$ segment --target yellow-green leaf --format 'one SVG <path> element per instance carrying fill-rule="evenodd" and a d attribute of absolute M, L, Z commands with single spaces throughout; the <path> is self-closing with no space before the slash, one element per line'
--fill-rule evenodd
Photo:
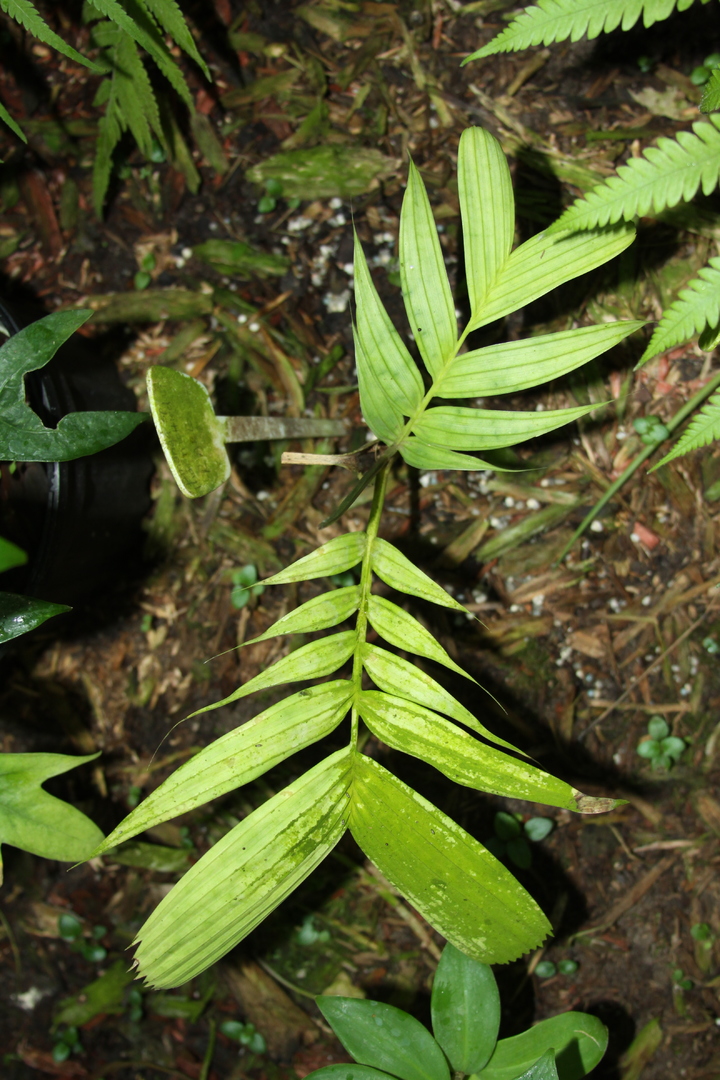
<path fill-rule="evenodd" d="M 598 408 L 597 404 L 543 412 L 527 411 L 509 411 L 443 406 L 433 408 L 426 411 L 414 426 L 413 432 L 424 441 L 454 450 L 464 451 L 492 449 L 515 445 L 526 440 L 554 430 Z"/>
<path fill-rule="evenodd" d="M 468 610 L 427 575 L 417 567 L 393 545 L 377 537 L 373 543 L 371 559 L 373 571 L 387 584 L 396 589 L 442 606 L 464 612 Z"/>
<path fill-rule="evenodd" d="M 370 595 L 368 603 L 368 618 L 370 623 L 380 636 L 396 647 L 433 660 L 455 671 L 474 682 L 471 676 L 452 660 L 448 653 L 436 640 L 415 618 L 387 599 L 376 595 Z"/>
<path fill-rule="evenodd" d="M 468 956 L 485 963 L 505 963 L 540 945 L 552 927 L 530 895 L 520 885 L 514 877 L 480 844 L 443 813 L 373 760 L 359 754 L 355 762 L 350 827 L 353 837 L 365 853 L 432 926 Z"/>
<path fill-rule="evenodd" d="M 346 587 L 324 593 L 308 601 L 279 619 L 264 633 L 243 643 L 249 645 L 281 635 L 297 633 L 307 633 L 335 626 L 349 618 L 359 607 L 361 591 L 359 585 Z"/>
<path fill-rule="evenodd" d="M 356 532 L 343 534 L 327 542 L 306 556 L 298 560 L 285 569 L 263 581 L 264 585 L 284 584 L 330 576 L 344 572 L 354 567 L 363 559 L 367 540 L 365 532 Z"/>
<path fill-rule="evenodd" d="M 480 470 L 509 471 L 470 454 L 463 454 L 428 442 L 414 435 L 402 443 L 399 448 L 402 456 L 407 463 L 415 468 L 429 470 L 456 470 L 473 471 Z M 451 396 L 442 393 L 438 396 Z"/>
<path fill-rule="evenodd" d="M 496 282 L 510 254 L 514 235 L 514 201 L 510 174 L 505 155 L 499 143 L 490 133 L 479 127 L 472 127 L 462 132 L 458 153 L 458 187 L 462 219 L 464 252 L 468 293 L 473 317 L 479 316 L 489 291 Z"/>

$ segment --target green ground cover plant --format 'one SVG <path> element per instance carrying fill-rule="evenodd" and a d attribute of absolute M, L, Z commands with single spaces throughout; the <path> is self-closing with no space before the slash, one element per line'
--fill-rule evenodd
<path fill-rule="evenodd" d="M 363 415 L 377 438 L 375 461 L 333 514 L 337 518 L 369 482 L 375 483 L 367 530 L 342 534 L 263 582 L 265 587 L 333 577 L 357 567 L 360 581 L 321 594 L 280 619 L 255 641 L 287 634 L 311 634 L 353 620 L 353 625 L 300 646 L 201 714 L 269 688 L 300 681 L 304 687 L 213 743 L 183 765 L 130 814 L 97 849 L 98 854 L 256 778 L 281 761 L 334 731 L 349 717 L 348 742 L 259 807 L 214 845 L 175 886 L 138 932 L 138 973 L 158 988 L 181 984 L 225 954 L 297 887 L 349 829 L 361 849 L 437 930 L 478 962 L 507 962 L 540 943 L 551 929 L 546 917 L 509 871 L 457 824 L 362 750 L 361 723 L 388 746 L 427 761 L 455 782 L 484 791 L 592 814 L 612 808 L 614 800 L 591 798 L 544 771 L 491 731 L 423 669 L 367 639 L 371 627 L 386 644 L 436 662 L 474 682 L 409 611 L 372 590 L 376 578 L 401 593 L 465 614 L 467 609 L 378 534 L 390 463 L 397 454 L 419 469 L 485 469 L 486 463 L 471 451 L 492 451 L 552 430 L 587 413 L 586 407 L 540 413 L 433 404 L 437 400 L 509 394 L 561 375 L 599 355 L 643 324 L 631 320 L 461 351 L 470 333 L 581 273 L 594 269 L 627 248 L 635 234 L 627 225 L 553 236 L 541 233 L 513 251 L 514 209 L 509 168 L 497 141 L 483 129 L 464 131 L 459 147 L 459 186 L 472 317 L 460 336 L 438 235 L 424 186 L 412 163 L 401 215 L 400 260 L 403 296 L 412 331 L 426 369 L 426 381 L 378 298 L 360 243 L 355 242 L 356 356 Z M 351 661 L 351 675 L 323 681 Z"/>
<path fill-rule="evenodd" d="M 601 1062 L 609 1036 L 603 1024 L 591 1014 L 572 1011 L 547 1019 L 514 1037 L 498 1040 L 501 1010 L 499 993 L 492 969 L 447 944 L 442 954 L 434 979 L 431 1000 L 432 1035 L 418 1020 L 394 1006 L 374 1001 L 323 995 L 315 999 L 322 1014 L 359 1066 L 331 1065 L 310 1073 L 311 1080 L 375 1080 L 450 1080 L 451 1075 L 457 1080 L 469 1075 L 490 1080 L 579 1080 Z"/>
<path fill-rule="evenodd" d="M 34 37 L 70 59 L 104 76 L 95 96 L 94 106 L 105 109 L 99 123 L 93 175 L 93 195 L 96 212 L 101 216 L 113 167 L 113 155 L 124 132 L 129 131 L 148 162 L 171 158 L 185 173 L 191 189 L 197 190 L 199 179 L 177 124 L 159 99 L 149 77 L 145 58 L 151 59 L 195 119 L 194 106 L 187 82 L 171 51 L 166 39 L 184 51 L 200 68 L 207 78 L 212 78 L 176 0 L 85 0 L 82 19 L 91 26 L 92 45 L 100 51 L 97 59 L 91 60 L 70 46 L 48 26 L 30 0 L 0 0 L 1 9 Z M 0 117 L 20 139 L 27 141 L 23 130 L 1 102 Z"/>
<path fill-rule="evenodd" d="M 720 178 L 720 116 L 714 114 L 720 107 L 720 66 L 709 70 L 699 109 L 710 114 L 707 121 L 695 121 L 690 131 L 680 131 L 674 139 L 661 137 L 639 157 L 631 157 L 610 177 L 577 199 L 548 230 L 551 235 L 566 230 L 581 230 L 656 213 L 691 200 L 700 189 L 705 196 L 714 191 Z M 619 28 L 629 31 L 642 17 L 645 28 L 691 6 L 691 0 L 577 0 L 542 0 L 519 13 L 501 33 L 462 62 L 466 63 L 492 55 L 567 40 L 576 41 L 585 35 L 590 39 Z M 637 366 L 697 335 L 702 349 L 713 350 L 720 339 L 720 258 L 713 257 L 664 312 Z M 720 393 L 715 393 L 702 406 L 671 450 L 658 462 L 655 468 L 720 438 Z M 716 383 L 708 389 L 708 397 L 717 387 Z"/>

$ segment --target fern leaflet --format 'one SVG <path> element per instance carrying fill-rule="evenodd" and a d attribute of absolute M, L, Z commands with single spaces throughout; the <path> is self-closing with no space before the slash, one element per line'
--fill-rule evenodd
<path fill-rule="evenodd" d="M 85 57 L 70 46 L 49 27 L 29 0 L 0 0 L 0 6 L 11 18 L 22 26 L 33 36 L 69 58 L 97 72 L 102 70 L 92 61 Z"/>
<path fill-rule="evenodd" d="M 679 292 L 678 298 L 666 310 L 639 362 L 638 367 L 654 356 L 688 340 L 706 327 L 716 327 L 720 322 L 720 257 L 714 257 L 709 260 L 709 264 L 698 271 L 699 277 L 689 282 L 687 286 Z"/>
<path fill-rule="evenodd" d="M 463 63 L 501 52 L 518 51 L 539 44 L 545 45 L 568 39 L 575 42 L 585 35 L 591 39 L 620 27 L 623 31 L 631 29 L 642 15 L 645 28 L 669 17 L 675 8 L 681 11 L 691 6 L 693 0 L 539 0 L 538 5 L 527 8 L 510 23 L 507 28 L 479 50 L 464 60 Z"/>
<path fill-rule="evenodd" d="M 704 88 L 702 98 L 700 104 L 700 110 L 705 113 L 709 113 L 720 109 L 720 68 L 715 68 Z"/>
<path fill-rule="evenodd" d="M 655 466 L 654 470 L 678 457 L 697 449 L 701 449 L 715 440 L 720 440 L 720 393 L 716 393 L 703 407 L 700 412 L 696 415 L 682 436 L 668 454 Z"/>
<path fill-rule="evenodd" d="M 720 116 L 709 116 L 709 122 L 699 121 L 693 124 L 693 132 L 679 131 L 675 139 L 660 137 L 656 146 L 647 148 L 641 157 L 633 158 L 618 168 L 617 175 L 611 176 L 578 200 L 548 229 L 548 233 L 591 228 L 658 212 L 683 200 L 691 200 L 700 187 L 706 196 L 715 188 L 720 177 Z"/>
<path fill-rule="evenodd" d="M 23 142 L 27 143 L 27 139 L 22 130 L 3 105 L 0 102 L 0 120 L 7 124 L 11 129 Z"/>
<path fill-rule="evenodd" d="M 211 80 L 211 75 L 204 60 L 198 50 L 180 9 L 175 0 L 140 0 L 154 18 L 165 33 L 169 34 L 172 38 L 198 65 L 209 80 Z"/>

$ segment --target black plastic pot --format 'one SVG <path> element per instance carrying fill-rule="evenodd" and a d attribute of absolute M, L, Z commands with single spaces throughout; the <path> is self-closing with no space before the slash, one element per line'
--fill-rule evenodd
<path fill-rule="evenodd" d="M 149 485 L 153 469 L 151 454 L 154 433 L 151 424 L 143 424 L 124 440 L 100 453 L 68 462 L 0 464 L 0 535 L 22 547 L 30 557 L 27 566 L 4 574 L 1 588 L 72 606 L 101 600 L 137 561 L 142 545 L 141 521 L 150 506 Z M 91 410 L 136 410 L 135 395 L 121 384 L 114 362 L 98 353 L 97 344 L 76 334 L 44 368 L 25 377 L 28 401 L 47 426 L 54 426 L 67 413 Z M 0 327 L 5 338 L 21 329 L 14 313 L 0 300 Z"/>

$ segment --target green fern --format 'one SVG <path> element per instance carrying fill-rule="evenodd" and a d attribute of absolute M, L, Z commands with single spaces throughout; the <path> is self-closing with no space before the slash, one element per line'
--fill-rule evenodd
<path fill-rule="evenodd" d="M 669 17 L 676 8 L 681 11 L 690 7 L 694 0 L 540 0 L 537 6 L 527 8 L 510 23 L 507 28 L 488 43 L 463 61 L 465 63 L 498 53 L 523 50 L 535 45 L 545 45 L 569 39 L 574 42 L 586 35 L 590 39 L 619 28 L 627 30 L 631 29 L 642 15 L 645 28 Z"/>
<path fill-rule="evenodd" d="M 697 449 L 701 449 L 714 441 L 720 440 L 720 393 L 716 393 L 703 407 L 693 419 L 681 437 L 668 454 L 663 457 L 654 467 L 653 471 L 678 457 Z"/>
<path fill-rule="evenodd" d="M 700 110 L 705 113 L 713 112 L 720 109 L 720 68 L 715 68 L 704 88 L 702 98 L 700 104 Z"/>
<path fill-rule="evenodd" d="M 638 367 L 651 358 L 679 344 L 686 342 L 695 334 L 699 334 L 707 327 L 717 327 L 720 322 L 720 257 L 714 257 L 709 260 L 709 264 L 698 271 L 699 277 L 689 282 L 686 288 L 680 291 L 679 296 L 665 312 L 639 362 Z"/>
<path fill-rule="evenodd" d="M 50 46 L 70 59 L 83 65 L 96 72 L 104 70 L 94 62 L 85 57 L 70 46 L 52 30 L 42 18 L 30 0 L 0 0 L 0 8 L 11 18 L 40 41 Z"/>

